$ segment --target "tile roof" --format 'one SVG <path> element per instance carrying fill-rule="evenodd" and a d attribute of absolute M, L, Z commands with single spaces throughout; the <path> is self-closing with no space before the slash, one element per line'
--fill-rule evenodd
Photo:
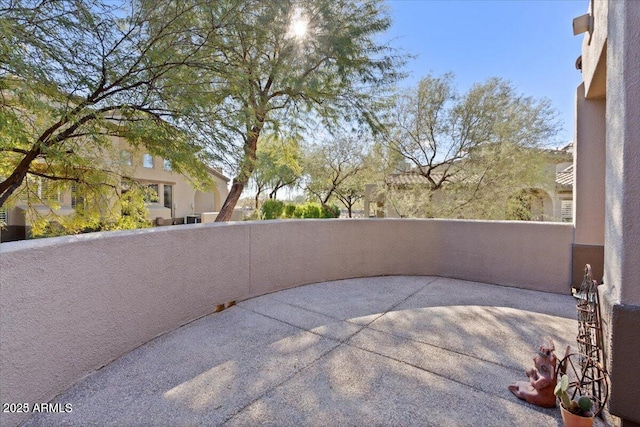
<path fill-rule="evenodd" d="M 410 185 L 423 184 L 421 185 L 430 184 L 426 177 L 417 173 L 407 172 L 409 173 L 400 173 L 388 175 L 385 179 L 386 184 L 401 185 Z"/>
<path fill-rule="evenodd" d="M 557 185 L 566 186 L 573 186 L 574 180 L 574 170 L 572 164 L 563 170 L 556 173 L 556 181 L 555 179 Z"/>

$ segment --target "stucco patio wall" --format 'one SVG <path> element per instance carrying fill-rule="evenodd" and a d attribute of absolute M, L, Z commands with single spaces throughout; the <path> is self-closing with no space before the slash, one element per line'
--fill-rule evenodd
<path fill-rule="evenodd" d="M 0 244 L 0 403 L 45 403 L 87 375 L 125 353 L 157 336 L 214 311 L 216 305 L 305 284 L 345 278 L 385 275 L 436 275 L 562 293 L 569 289 L 573 227 L 569 224 L 431 220 L 364 219 L 360 220 L 300 220 L 190 225 L 6 243 Z M 29 415 L 1 413 L 0 425 L 15 425 Z"/>

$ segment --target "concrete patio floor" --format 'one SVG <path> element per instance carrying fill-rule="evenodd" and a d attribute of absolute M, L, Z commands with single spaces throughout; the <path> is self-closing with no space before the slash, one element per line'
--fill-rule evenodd
<path fill-rule="evenodd" d="M 575 302 L 572 297 L 437 277 L 392 276 L 346 280 L 308 285 L 244 301 L 220 313 L 209 315 L 147 343 L 84 379 L 54 401 L 72 404 L 72 413 L 35 414 L 25 426 L 128 426 L 289 425 L 486 426 L 562 426 L 559 409 L 542 409 L 516 399 L 506 388 L 513 380 L 525 380 L 524 369 L 532 366 L 532 357 L 545 336 L 553 338 L 560 356 L 568 344 L 575 348 Z"/>

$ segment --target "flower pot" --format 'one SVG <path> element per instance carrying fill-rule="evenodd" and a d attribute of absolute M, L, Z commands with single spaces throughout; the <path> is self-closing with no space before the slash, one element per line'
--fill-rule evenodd
<path fill-rule="evenodd" d="M 567 410 L 560 404 L 561 413 L 563 421 L 565 427 L 593 427 L 593 417 L 586 417 L 574 414 Z"/>

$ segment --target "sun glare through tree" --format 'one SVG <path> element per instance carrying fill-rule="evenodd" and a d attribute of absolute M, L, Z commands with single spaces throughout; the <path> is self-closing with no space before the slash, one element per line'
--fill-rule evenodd
<path fill-rule="evenodd" d="M 296 39 L 303 39 L 306 35 L 308 31 L 308 19 L 300 8 L 296 8 L 293 12 L 291 18 L 289 30 L 289 35 Z"/>

